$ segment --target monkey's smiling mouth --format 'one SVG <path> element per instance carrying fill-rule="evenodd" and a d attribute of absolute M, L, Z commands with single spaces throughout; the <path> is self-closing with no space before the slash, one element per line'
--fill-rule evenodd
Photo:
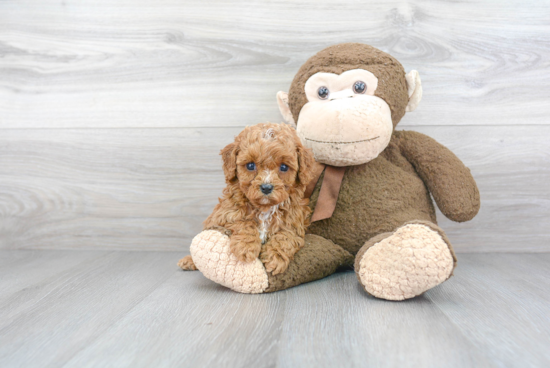
<path fill-rule="evenodd" d="M 326 141 L 312 140 L 314 139 L 304 138 L 308 141 L 316 142 L 316 143 L 335 144 L 350 144 L 366 142 L 374 140 L 379 138 L 379 136 L 372 138 L 363 140 L 348 142 L 342 142 Z"/>

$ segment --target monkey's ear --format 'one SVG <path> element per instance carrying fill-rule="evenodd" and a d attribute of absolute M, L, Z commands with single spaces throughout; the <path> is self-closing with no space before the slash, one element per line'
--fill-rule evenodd
<path fill-rule="evenodd" d="M 290 109 L 288 101 L 288 93 L 281 91 L 280 90 L 277 94 L 277 101 L 279 109 L 282 115 L 285 122 L 295 128 L 296 128 L 296 124 L 291 112 Z"/>
<path fill-rule="evenodd" d="M 421 82 L 419 74 L 416 70 L 413 70 L 406 74 L 407 85 L 408 89 L 409 101 L 406 107 L 406 112 L 410 112 L 415 110 L 420 102 L 422 95 L 422 89 Z"/>
<path fill-rule="evenodd" d="M 237 169 L 236 160 L 238 149 L 238 145 L 235 143 L 231 143 L 228 145 L 219 152 L 222 157 L 223 163 L 223 169 L 225 176 L 226 182 L 230 182 L 237 178 Z"/>

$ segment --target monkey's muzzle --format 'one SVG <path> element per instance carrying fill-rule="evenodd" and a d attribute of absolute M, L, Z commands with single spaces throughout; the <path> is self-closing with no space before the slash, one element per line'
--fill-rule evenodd
<path fill-rule="evenodd" d="M 388 144 L 393 130 L 393 126 L 391 118 L 391 111 L 387 103 L 379 97 L 367 95 L 357 95 L 347 98 L 343 95 L 328 101 L 309 102 L 305 104 L 300 113 L 297 125 L 297 132 L 304 145 L 314 150 L 316 161 L 333 166 L 347 166 L 363 164 L 376 158 L 385 148 Z"/>

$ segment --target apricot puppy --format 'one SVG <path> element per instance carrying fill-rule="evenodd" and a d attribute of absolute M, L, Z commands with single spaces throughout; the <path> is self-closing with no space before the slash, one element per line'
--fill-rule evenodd
<path fill-rule="evenodd" d="M 313 177 L 314 158 L 312 152 L 303 146 L 293 128 L 282 124 L 264 123 L 245 128 L 236 138 L 234 142 L 222 149 L 223 168 L 227 185 L 213 212 L 204 222 L 204 230 L 224 228 L 230 232 L 230 250 L 241 262 L 251 262 L 259 257 L 264 264 L 267 271 L 275 275 L 284 272 L 297 251 L 303 247 L 306 227 L 309 223 L 309 214 L 308 199 L 304 199 L 304 192 L 308 183 Z M 178 262 L 183 269 L 190 270 L 196 269 L 190 255 Z"/>

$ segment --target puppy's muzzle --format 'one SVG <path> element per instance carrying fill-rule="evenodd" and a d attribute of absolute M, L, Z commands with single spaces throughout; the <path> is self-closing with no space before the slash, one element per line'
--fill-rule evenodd
<path fill-rule="evenodd" d="M 273 190 L 273 188 L 274 188 L 272 184 L 262 184 L 261 186 L 260 184 L 260 189 L 263 194 L 266 195 L 270 194 Z"/>

